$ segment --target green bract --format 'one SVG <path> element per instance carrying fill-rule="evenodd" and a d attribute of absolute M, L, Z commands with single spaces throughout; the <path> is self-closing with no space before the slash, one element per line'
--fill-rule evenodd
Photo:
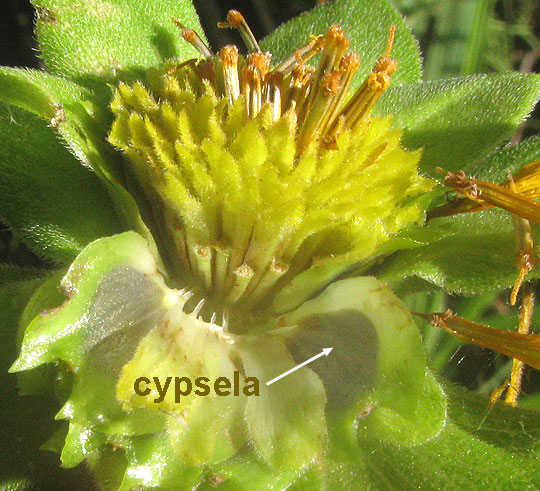
<path fill-rule="evenodd" d="M 402 292 L 430 284 L 452 292 L 474 293 L 513 283 L 512 221 L 498 211 L 422 222 L 426 209 L 445 192 L 431 179 L 438 164 L 497 180 L 534 158 L 540 145 L 533 139 L 516 148 L 497 149 L 530 111 L 540 95 L 540 77 L 528 74 L 501 74 L 422 83 L 417 45 L 394 8 L 382 1 L 335 0 L 282 26 L 260 44 L 275 56 L 255 52 L 245 56 L 230 48 L 202 60 L 169 18 L 200 31 L 194 8 L 185 0 L 36 0 L 38 40 L 48 72 L 0 69 L 0 123 L 4 140 L 0 150 L 0 216 L 29 248 L 51 263 L 47 271 L 0 264 L 0 323 L 4 344 L 1 378 L 7 387 L 0 459 L 14 462 L 0 486 L 70 487 L 65 474 L 50 480 L 27 454 L 47 439 L 33 424 L 55 432 L 44 447 L 59 452 L 64 468 L 86 461 L 101 488 L 126 490 L 142 487 L 165 489 L 375 489 L 490 485 L 526 488 L 540 485 L 537 413 L 497 408 L 482 421 L 476 400 L 438 382 L 429 369 L 419 332 L 405 306 L 381 279 Z M 265 383 L 330 346 L 333 352 L 269 385 Z M 205 379 L 209 393 L 180 393 L 195 379 Z M 240 387 L 223 396 L 216 388 L 224 376 Z M 397 26 L 393 51 L 384 49 L 391 23 Z M 17 399 L 10 365 L 25 396 Z M 18 416 L 26 425 L 14 436 Z"/>

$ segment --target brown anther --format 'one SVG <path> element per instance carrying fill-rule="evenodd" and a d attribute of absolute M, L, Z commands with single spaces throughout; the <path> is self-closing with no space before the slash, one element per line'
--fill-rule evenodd
<path fill-rule="evenodd" d="M 262 78 L 260 72 L 256 67 L 251 65 L 247 65 L 242 72 L 242 80 L 244 84 L 251 86 L 255 86 L 260 88 L 262 82 Z"/>
<path fill-rule="evenodd" d="M 355 72 L 360 65 L 360 57 L 356 52 L 352 52 L 345 54 L 342 58 L 340 62 L 339 69 L 345 72 Z"/>
<path fill-rule="evenodd" d="M 209 58 L 213 56 L 212 52 L 205 44 L 199 36 L 193 29 L 187 28 L 176 18 L 172 16 L 172 21 L 180 28 L 182 29 L 182 36 L 184 40 L 188 42 L 205 58 Z"/>
<path fill-rule="evenodd" d="M 266 82 L 267 84 L 272 86 L 281 87 L 284 78 L 282 73 L 274 71 L 272 71 L 267 74 L 266 78 Z"/>
<path fill-rule="evenodd" d="M 267 74 L 265 78 L 264 95 L 265 102 L 271 104 L 272 108 L 272 119 L 275 121 L 281 117 L 282 109 L 282 95 L 283 73 L 272 71 Z"/>
<path fill-rule="evenodd" d="M 290 76 L 290 80 L 288 84 L 284 84 L 284 94 L 283 92 L 284 101 L 282 109 L 282 113 L 290 115 L 287 117 L 291 118 L 291 123 L 294 119 L 294 126 L 301 118 L 301 113 L 296 111 L 302 110 L 305 95 L 310 85 L 313 69 L 304 65 L 294 65 Z"/>
<path fill-rule="evenodd" d="M 245 43 L 247 48 L 251 52 L 259 52 L 260 50 L 259 46 L 256 40 L 243 15 L 239 11 L 235 10 L 229 10 L 226 22 L 218 22 L 218 27 L 223 28 L 233 28 L 237 29 Z"/>
<path fill-rule="evenodd" d="M 219 54 L 223 64 L 228 67 L 232 67 L 232 66 L 236 67 L 238 63 L 238 50 L 236 46 L 232 45 L 227 45 L 221 49 Z"/>
<path fill-rule="evenodd" d="M 182 32 L 182 38 L 186 41 L 190 43 L 193 43 L 197 38 L 197 36 L 194 30 L 192 29 L 184 29 Z"/>
<path fill-rule="evenodd" d="M 339 149 L 336 136 L 332 135 L 326 135 L 321 139 L 321 143 L 324 148 L 328 150 L 337 150 Z"/>
<path fill-rule="evenodd" d="M 367 79 L 368 88 L 371 92 L 376 93 L 383 93 L 388 87 L 390 83 L 390 80 L 384 76 L 384 74 L 376 72 L 372 72 Z"/>
<path fill-rule="evenodd" d="M 327 97 L 333 96 L 337 94 L 340 87 L 340 83 L 342 75 L 341 71 L 335 70 L 327 73 L 323 76 L 321 83 L 322 89 L 322 94 Z"/>
<path fill-rule="evenodd" d="M 262 87 L 262 78 L 258 69 L 252 65 L 246 65 L 242 72 L 241 90 L 245 98 L 247 116 L 251 118 L 255 118 L 261 109 L 263 100 Z"/>
<path fill-rule="evenodd" d="M 440 327 L 444 326 L 447 320 L 454 315 L 453 310 L 449 309 L 443 313 L 432 313 L 429 319 L 430 324 L 434 326 L 435 327 Z"/>
<path fill-rule="evenodd" d="M 460 170 L 455 173 L 449 172 L 447 172 L 445 178 L 445 182 L 461 186 L 467 186 L 469 183 L 470 179 L 468 179 L 464 171 Z"/>
<path fill-rule="evenodd" d="M 312 67 L 307 67 L 304 65 L 298 65 L 293 68 L 291 76 L 294 85 L 303 86 L 307 86 L 312 77 L 313 71 Z"/>
<path fill-rule="evenodd" d="M 238 28 L 242 22 L 246 22 L 244 17 L 239 11 L 235 10 L 229 10 L 227 14 L 227 20 L 228 26 L 235 28 Z"/>
<path fill-rule="evenodd" d="M 263 79 L 270 70 L 270 53 L 255 52 L 257 53 L 250 53 L 247 58 L 247 64 L 256 68 L 259 72 Z"/>
<path fill-rule="evenodd" d="M 211 251 L 209 247 L 201 246 L 197 246 L 195 250 L 195 253 L 201 258 L 206 258 L 210 257 L 211 253 Z"/>
<path fill-rule="evenodd" d="M 467 177 L 463 171 L 459 171 L 455 173 L 451 172 L 446 172 L 440 168 L 435 169 L 441 173 L 445 174 L 445 184 L 453 188 L 457 191 L 463 194 L 472 199 L 476 199 L 479 198 L 481 193 L 477 185 L 474 180 Z"/>
<path fill-rule="evenodd" d="M 243 263 L 243 264 L 233 271 L 236 276 L 240 276 L 245 278 L 249 278 L 253 277 L 255 273 L 254 272 L 247 264 Z"/>
<path fill-rule="evenodd" d="M 198 77 L 202 80 L 207 80 L 213 83 L 215 82 L 215 77 L 214 66 L 211 60 L 207 59 L 204 59 L 195 64 L 193 68 Z"/>
<path fill-rule="evenodd" d="M 343 29 L 338 25 L 332 25 L 328 30 L 324 36 L 319 42 L 323 51 L 323 56 L 320 63 L 318 71 L 321 75 L 328 69 L 338 68 L 342 57 L 344 55 L 350 44 L 348 39 L 345 35 Z"/>
<path fill-rule="evenodd" d="M 222 61 L 223 76 L 225 91 L 229 105 L 231 105 L 236 101 L 240 94 L 240 85 L 238 73 L 238 49 L 233 45 L 228 45 L 221 49 L 220 53 L 220 57 Z"/>
<path fill-rule="evenodd" d="M 285 274 L 289 269 L 289 264 L 280 262 L 274 258 L 273 257 L 271 264 L 271 271 L 274 273 L 281 275 Z"/>
<path fill-rule="evenodd" d="M 330 27 L 326 33 L 324 37 L 323 45 L 334 45 L 340 48 L 345 52 L 348 48 L 350 43 L 348 39 L 345 35 L 343 29 L 339 25 L 335 24 Z"/>
<path fill-rule="evenodd" d="M 378 73 L 383 74 L 389 77 L 396 71 L 398 66 L 398 62 L 395 59 L 385 56 L 378 59 L 373 70 L 374 73 Z"/>

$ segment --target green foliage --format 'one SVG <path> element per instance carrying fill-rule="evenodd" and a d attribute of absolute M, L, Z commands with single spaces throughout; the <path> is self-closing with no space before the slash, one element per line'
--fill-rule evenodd
<path fill-rule="evenodd" d="M 88 243 L 102 236 L 116 233 L 120 228 L 111 202 L 102 185 L 91 171 L 83 167 L 64 147 L 44 120 L 16 107 L 2 104 L 0 108 L 0 121 L 3 137 L 3 144 L 0 148 L 0 216 L 25 242 L 28 246 L 44 257 L 58 261 L 70 261 Z"/>
<path fill-rule="evenodd" d="M 34 0 L 38 18 L 36 31 L 42 55 L 49 71 L 86 84 L 98 79 L 110 80 L 128 74 L 135 76 L 148 68 L 158 65 L 165 59 L 183 59 L 195 54 L 194 49 L 181 38 L 179 29 L 171 22 L 171 16 L 175 16 L 188 26 L 202 32 L 196 13 L 190 2 L 181 2 L 174 0 L 162 0 L 158 2 L 146 0 Z"/>
<path fill-rule="evenodd" d="M 500 211 L 486 211 L 471 214 L 435 219 L 430 222 L 429 229 L 423 232 L 433 234 L 427 245 L 400 252 L 390 261 L 382 276 L 385 280 L 399 282 L 413 275 L 428 281 L 444 289 L 450 293 L 469 295 L 510 287 L 516 279 L 515 255 L 515 238 L 510 214 Z M 532 277 L 540 274 L 535 270 Z"/>
<path fill-rule="evenodd" d="M 514 284 L 517 273 L 515 265 L 515 234 L 510 213 L 494 209 L 479 212 L 432 219 L 423 229 L 411 228 L 402 235 L 412 240 L 411 249 L 398 252 L 388 263 L 382 275 L 384 279 L 393 282 L 396 287 L 412 276 L 423 279 L 453 294 L 473 295 L 510 287 Z M 540 150 L 540 139 L 532 138 L 519 145 L 504 147 L 470 167 L 472 174 L 478 178 L 501 183 L 507 178 L 509 172 L 513 173 L 520 167 L 538 157 Z M 539 269 L 533 269 L 528 278 L 537 278 L 540 274 Z M 539 238 L 538 228 L 534 227 L 533 232 L 536 238 Z"/>
<path fill-rule="evenodd" d="M 135 202 L 121 184 L 123 178 L 120 163 L 105 141 L 111 118 L 110 113 L 102 108 L 107 107 L 110 94 L 104 83 L 99 91 L 90 91 L 71 81 L 39 71 L 2 68 L 0 72 L 0 99 L 11 105 L 22 109 L 42 118 L 42 126 L 48 125 L 52 128 L 43 131 L 50 131 L 49 139 L 54 137 L 57 131 L 73 155 L 79 162 L 72 158 L 73 167 L 81 164 L 92 169 L 101 180 L 102 190 L 101 200 L 106 208 L 104 212 L 105 217 L 110 214 L 115 216 L 117 231 L 121 228 L 132 228 L 144 235 L 151 241 L 150 235 L 141 220 Z M 95 181 L 95 177 L 81 170 L 80 173 Z M 91 192 L 97 186 L 90 184 L 87 191 Z M 38 254 L 47 255 L 45 251 L 37 250 Z M 72 174 L 78 170 L 72 169 Z"/>
<path fill-rule="evenodd" d="M 4 264 L 0 263 L 0 286 L 6 286 L 13 282 L 36 279 L 37 278 L 46 275 L 46 271 L 38 268 L 26 267 L 17 266 L 9 264 Z"/>
<path fill-rule="evenodd" d="M 499 183 L 499 184 L 507 180 L 509 174 L 514 174 L 525 164 L 533 162 L 539 158 L 540 152 L 540 136 L 536 136 L 525 140 L 516 145 L 510 145 L 501 147 L 495 152 L 479 161 L 475 166 L 470 169 L 471 174 L 477 179 Z"/>
<path fill-rule="evenodd" d="M 93 479 L 84 475 L 83 468 L 69 472 L 58 468 L 57 455 L 40 450 L 40 445 L 47 440 L 57 424 L 53 420 L 57 407 L 57 401 L 51 391 L 33 396 L 19 396 L 17 388 L 17 376 L 8 373 L 8 369 L 18 353 L 17 327 L 22 311 L 37 288 L 44 283 L 44 278 L 13 281 L 8 285 L 0 287 L 0 342 L 2 346 L 0 353 L 0 383 L 2 387 L 2 397 L 0 401 L 0 417 L 3 423 L 0 428 L 0 489 L 5 490 L 57 489 L 63 487 L 86 490 Z M 10 276 L 21 278 L 29 273 L 23 270 L 17 271 L 12 266 Z M 2 280 L 7 279 L 8 275 L 2 276 Z M 1 269 L 6 273 L 6 268 Z"/>
<path fill-rule="evenodd" d="M 535 74 L 504 73 L 438 81 L 392 88 L 383 96 L 375 111 L 383 115 L 394 114 L 395 124 L 403 128 L 405 135 L 403 143 L 410 148 L 423 148 L 423 155 L 420 166 L 422 170 L 430 175 L 435 175 L 435 167 L 441 167 L 448 171 L 467 170 L 474 164 L 510 136 L 515 129 L 531 111 L 540 96 L 540 76 Z"/>
<path fill-rule="evenodd" d="M 534 22 L 538 12 L 538 3 L 534 0 L 521 1 L 511 0 L 494 1 L 490 0 L 462 0 L 458 2 L 451 0 L 392 0 L 392 2 L 405 17 L 414 34 L 423 46 L 425 78 L 429 80 L 468 74 L 495 71 L 500 72 L 514 70 L 523 57 L 522 71 L 527 71 L 528 60 L 534 59 L 534 51 L 540 45 L 540 41 Z M 526 57 L 527 51 L 532 57 Z"/>

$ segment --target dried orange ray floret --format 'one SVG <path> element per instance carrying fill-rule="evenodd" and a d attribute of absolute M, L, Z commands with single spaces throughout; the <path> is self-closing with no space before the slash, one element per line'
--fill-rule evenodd
<path fill-rule="evenodd" d="M 451 334 L 465 341 L 476 344 L 482 347 L 497 351 L 508 356 L 519 360 L 535 369 L 540 370 L 540 334 L 523 334 L 516 332 L 511 332 L 493 328 L 469 321 L 456 315 L 450 309 L 443 313 L 433 313 L 429 315 L 415 312 L 414 314 L 423 318 L 429 321 L 431 325 L 442 328 Z"/>
<path fill-rule="evenodd" d="M 503 182 L 500 186 L 504 188 L 509 188 L 513 182 L 513 192 L 517 193 L 529 198 L 535 198 L 540 197 L 540 158 L 526 165 L 520 169 L 510 178 Z M 433 209 L 428 212 L 428 219 L 470 212 L 476 212 L 492 208 L 498 206 L 487 202 L 480 203 L 476 200 L 470 199 L 466 197 L 455 200 Z"/>
<path fill-rule="evenodd" d="M 439 168 L 440 172 L 445 173 L 445 184 L 453 188 L 458 193 L 475 202 L 480 205 L 489 205 L 504 209 L 518 216 L 540 225 L 540 204 L 531 198 L 519 192 L 518 190 L 514 191 L 506 187 L 486 181 L 479 180 L 467 177 L 463 171 L 454 172 L 445 172 Z"/>
<path fill-rule="evenodd" d="M 540 335 L 529 334 L 534 306 L 534 290 L 529 282 L 524 284 L 527 275 L 532 271 L 537 261 L 534 255 L 534 244 L 530 222 L 540 224 L 540 204 L 531 198 L 540 196 L 540 159 L 521 168 L 515 175 L 510 175 L 502 185 L 467 177 L 463 171 L 455 172 L 445 172 L 442 168 L 436 169 L 445 175 L 445 183 L 464 197 L 436 208 L 428 215 L 428 219 L 462 213 L 478 211 L 496 207 L 509 211 L 512 215 L 517 246 L 516 265 L 519 271 L 510 296 L 510 302 L 512 306 L 516 304 L 519 291 L 523 288 L 520 316 L 517 333 L 501 331 L 467 321 L 448 311 L 444 314 L 433 314 L 428 318 L 432 325 L 440 326 L 455 336 L 467 341 L 513 357 L 510 379 L 492 393 L 490 400 L 490 406 L 506 392 L 505 402 L 515 407 L 520 391 L 525 363 L 540 370 L 538 363 L 540 359 Z"/>

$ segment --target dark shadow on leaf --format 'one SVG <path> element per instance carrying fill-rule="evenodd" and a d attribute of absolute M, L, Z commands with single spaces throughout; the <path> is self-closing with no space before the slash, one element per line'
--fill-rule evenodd
<path fill-rule="evenodd" d="M 434 129 L 437 123 L 433 122 L 433 128 L 428 130 L 429 122 L 426 122 L 423 128 L 419 128 L 409 131 L 405 128 L 403 141 L 403 145 L 410 149 L 422 148 L 422 157 L 420 163 L 420 171 L 436 178 L 440 178 L 440 174 L 436 172 L 434 168 L 441 167 L 446 170 L 455 172 L 459 170 L 469 171 L 488 152 L 492 151 L 504 141 L 505 137 L 509 137 L 513 129 L 512 125 L 508 123 L 495 123 L 488 125 L 465 124 L 461 127 L 445 128 L 440 130 Z"/>
<path fill-rule="evenodd" d="M 151 38 L 151 41 L 158 51 L 159 54 L 162 59 L 178 59 L 179 57 L 178 53 L 175 46 L 173 37 L 169 31 L 163 27 L 156 24 L 154 24 L 153 29 L 154 34 Z"/>

